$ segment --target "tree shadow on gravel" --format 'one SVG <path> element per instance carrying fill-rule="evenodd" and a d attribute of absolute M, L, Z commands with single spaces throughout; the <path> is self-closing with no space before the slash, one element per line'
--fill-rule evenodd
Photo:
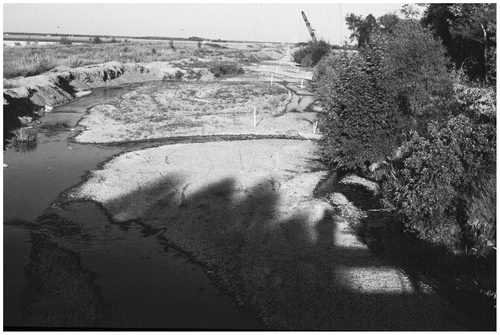
<path fill-rule="evenodd" d="M 261 319 L 270 329 L 281 330 L 457 330 L 469 327 L 465 320 L 433 295 L 419 292 L 405 282 L 402 276 L 398 277 L 397 271 L 388 267 L 362 246 L 346 245 L 344 239 L 351 239 L 350 229 L 342 224 L 341 218 L 317 199 L 297 199 L 298 207 L 281 201 L 280 184 L 274 180 L 265 178 L 250 187 L 244 187 L 238 179 L 224 178 L 195 189 L 195 181 L 188 183 L 182 175 L 160 175 L 153 183 L 137 184 L 136 189 L 106 204 L 115 216 L 125 220 L 139 220 L 146 230 L 161 231 L 159 238 L 204 266 L 218 285 Z M 27 292 L 34 298 L 27 299 L 26 308 L 42 306 L 31 325 L 46 311 L 60 310 L 60 303 L 52 299 L 53 295 L 71 295 L 71 283 L 79 281 L 65 275 L 66 262 L 51 261 L 57 257 L 42 258 L 38 251 L 32 257 L 31 269 L 51 269 L 50 275 L 39 271 Z M 38 284 L 48 280 L 53 283 L 61 282 L 60 291 L 49 291 Z M 49 242 L 61 231 L 45 231 L 45 239 Z M 67 327 L 76 315 L 68 314 L 68 320 L 55 326 Z M 43 223 L 49 225 L 53 217 Z M 94 292 L 90 284 L 88 292 Z"/>
<path fill-rule="evenodd" d="M 271 329 L 290 330 L 451 330 L 466 329 L 469 325 L 449 306 L 434 295 L 419 291 L 405 281 L 402 274 L 379 260 L 365 247 L 344 246 L 342 240 L 336 240 L 336 235 L 351 238 L 345 227 L 339 226 L 340 218 L 317 201 L 296 211 L 280 201 L 280 184 L 272 180 L 262 179 L 251 187 L 244 187 L 237 179 L 225 178 L 198 188 L 177 177 L 162 176 L 153 183 L 115 200 L 106 206 L 130 212 L 131 199 L 140 204 L 147 204 L 147 210 L 141 210 L 140 220 L 144 225 L 165 230 L 161 237 L 169 244 L 181 250 L 208 269 L 218 285 L 261 318 Z M 344 235 L 338 233 L 339 229 L 347 231 Z M 393 282 L 384 284 L 385 279 Z M 307 202 L 313 199 L 302 199 Z"/>
<path fill-rule="evenodd" d="M 402 225 L 393 214 L 380 209 L 379 198 L 373 195 L 360 185 L 344 185 L 336 183 L 332 188 L 346 197 L 350 202 L 363 211 L 366 215 L 351 221 L 351 226 L 363 243 L 367 245 L 373 253 L 391 264 L 404 270 L 416 292 L 423 292 L 423 287 L 431 287 L 439 295 L 450 302 L 462 313 L 467 316 L 467 328 L 477 330 L 496 330 L 496 300 L 478 292 L 471 287 L 467 287 L 467 282 L 457 282 L 457 278 L 472 278 L 474 273 L 491 278 L 496 284 L 496 272 L 495 259 L 479 259 L 473 256 L 457 255 L 450 254 L 445 248 L 434 245 L 421 240 L 404 231 Z"/>

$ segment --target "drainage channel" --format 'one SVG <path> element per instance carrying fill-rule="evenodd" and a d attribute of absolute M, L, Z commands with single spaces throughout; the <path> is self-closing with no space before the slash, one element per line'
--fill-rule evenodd
<path fill-rule="evenodd" d="M 261 136 L 245 136 L 166 139 L 137 143 L 106 145 L 84 145 L 67 141 L 75 130 L 78 121 L 87 109 L 98 104 L 112 101 L 137 85 L 129 85 L 125 87 L 97 89 L 90 95 L 58 108 L 43 117 L 44 124 L 65 124 L 70 128 L 39 134 L 37 148 L 8 149 L 4 154 L 4 161 L 9 167 L 4 170 L 4 327 L 11 328 L 40 325 L 41 319 L 45 320 L 44 326 L 150 329 L 219 329 L 256 330 L 265 329 L 264 325 L 217 288 L 202 268 L 162 242 L 157 232 L 150 232 L 138 223 L 114 224 L 98 206 L 90 201 L 57 205 L 53 202 L 63 191 L 79 183 L 84 175 L 112 157 L 126 151 L 167 144 L 201 142 L 219 140 L 255 139 Z M 68 301 L 60 301 L 76 295 L 91 297 L 80 301 L 83 307 L 74 309 L 73 319 L 88 320 L 81 325 L 69 318 Z M 52 287 L 50 283 L 58 283 L 62 281 L 74 281 L 74 286 L 82 288 L 75 292 L 65 286 Z M 292 104 L 301 105 L 298 97 Z M 66 262 L 55 262 L 62 257 Z"/>
<path fill-rule="evenodd" d="M 56 207 L 53 202 L 63 190 L 79 183 L 84 174 L 115 155 L 132 149 L 130 147 L 87 145 L 67 142 L 72 130 L 39 134 L 36 148 L 9 149 L 4 154 L 4 162 L 9 166 L 4 171 L 4 325 L 7 329 L 19 327 L 67 327 L 193 329 L 265 329 L 261 323 L 216 287 L 201 266 L 193 263 L 184 256 L 162 244 L 156 235 L 145 232 L 142 226 L 131 222 L 125 226 L 112 223 L 96 204 L 85 202 Z M 55 110 L 43 117 L 44 124 L 62 122 L 73 128 L 87 108 L 116 98 L 131 86 L 95 90 L 93 94 Z M 92 296 L 81 292 L 98 292 L 100 297 L 89 298 L 92 303 L 82 298 L 74 305 L 82 304 L 77 312 L 72 311 L 67 300 L 75 295 Z M 69 281 L 81 288 L 76 292 L 67 287 Z M 87 324 L 80 324 L 71 318 L 88 320 Z M 94 278 L 90 281 L 81 280 L 85 275 Z M 142 148 L 156 143 L 139 144 Z M 60 286 L 51 288 L 51 282 Z M 87 319 L 82 316 L 97 315 Z M 101 306 L 96 309 L 88 306 Z M 67 261 L 56 262 L 62 258 Z"/>

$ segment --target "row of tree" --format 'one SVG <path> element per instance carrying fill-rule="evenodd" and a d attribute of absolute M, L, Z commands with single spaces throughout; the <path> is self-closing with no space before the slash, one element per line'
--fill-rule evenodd
<path fill-rule="evenodd" d="M 423 20 L 415 20 L 415 12 L 406 6 L 403 19 L 391 14 L 377 19 L 370 15 L 364 18 L 350 14 L 346 19 L 359 46 L 357 53 L 341 52 L 330 53 L 317 64 L 314 76 L 318 95 L 328 113 L 321 148 L 323 161 L 336 169 L 342 169 L 364 173 L 375 162 L 386 162 L 386 173 L 382 181 L 382 196 L 387 207 L 393 210 L 405 229 L 432 244 L 442 246 L 453 252 L 472 250 L 484 255 L 492 251 L 496 243 L 495 187 L 496 151 L 496 96 L 494 90 L 479 89 L 475 91 L 458 87 L 450 70 L 462 64 L 450 62 L 450 50 L 435 35 L 439 33 Z M 494 21 L 479 21 L 475 19 L 480 9 L 485 11 L 496 10 L 485 4 L 476 6 L 464 22 L 470 22 L 469 27 L 482 24 L 486 32 L 493 26 Z M 467 74 L 470 80 L 480 76 L 483 83 L 492 82 L 495 69 L 486 67 L 488 74 L 472 67 Z M 425 19 L 434 10 L 431 4 L 426 10 Z M 485 60 L 479 56 L 476 61 L 483 65 Z M 485 48 L 490 52 L 493 47 L 486 44 Z M 464 7 L 449 5 L 447 9 Z M 470 27 L 470 36 L 476 36 Z M 492 38 L 486 33 L 486 41 Z M 468 27 L 463 22 L 460 27 Z"/>
<path fill-rule="evenodd" d="M 435 37 L 439 38 L 446 49 L 446 55 L 451 59 L 455 69 L 464 74 L 467 79 L 485 84 L 495 84 L 496 80 L 496 3 L 463 3 L 453 4 L 449 3 L 441 4 L 427 4 L 423 16 L 420 20 L 421 25 L 430 29 Z M 347 25 L 351 32 L 351 40 L 356 40 L 359 48 L 370 45 L 379 35 L 392 34 L 400 19 L 396 14 L 387 14 L 377 19 L 371 14 L 366 17 L 350 14 L 346 18 Z M 402 12 L 406 19 L 415 19 L 419 12 L 408 6 L 404 6 Z"/>

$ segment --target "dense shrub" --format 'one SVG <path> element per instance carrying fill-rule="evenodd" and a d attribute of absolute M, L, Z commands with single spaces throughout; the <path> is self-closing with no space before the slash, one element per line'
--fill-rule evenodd
<path fill-rule="evenodd" d="M 380 66 L 381 59 L 380 54 L 374 53 L 368 61 L 363 55 L 342 52 L 326 57 L 318 66 L 315 76 L 317 84 L 317 93 L 321 98 L 328 115 L 324 131 L 325 135 L 322 144 L 322 159 L 329 164 L 348 169 L 364 168 L 366 162 L 374 162 L 390 156 L 401 140 L 401 136 L 405 127 L 405 117 L 398 113 L 395 96 L 388 85 L 388 79 Z"/>
<path fill-rule="evenodd" d="M 175 79 L 177 80 L 181 80 L 184 75 L 184 73 L 179 70 L 177 70 L 175 74 Z"/>
<path fill-rule="evenodd" d="M 99 36 L 93 36 L 95 37 L 91 37 L 89 40 L 90 42 L 94 44 L 98 44 L 102 43 L 102 41 Z"/>
<path fill-rule="evenodd" d="M 413 138 L 404 145 L 402 159 L 394 164 L 394 169 L 385 182 L 383 194 L 385 204 L 396 210 L 406 228 L 425 240 L 437 245 L 441 245 L 453 251 L 474 250 L 484 253 L 488 241 L 494 242 L 496 236 L 495 191 L 494 178 L 496 166 L 496 110 L 492 109 L 482 111 L 472 110 L 466 105 L 462 105 L 464 112 L 449 119 L 447 123 L 441 126 L 436 123 L 430 124 L 427 139 L 414 133 Z"/>
<path fill-rule="evenodd" d="M 464 79 L 471 82 L 495 85 L 496 81 L 496 3 L 433 3 L 428 6 L 421 20 L 422 24 L 431 28 L 436 36 L 440 36 L 455 67 L 465 74 Z"/>
<path fill-rule="evenodd" d="M 489 174 L 480 179 L 474 193 L 467 203 L 466 211 L 467 219 L 467 224 L 464 229 L 465 239 L 467 243 L 466 247 L 477 255 L 484 255 L 491 251 L 492 246 L 496 247 L 496 174 Z"/>
<path fill-rule="evenodd" d="M 59 42 L 59 44 L 64 45 L 71 45 L 72 43 L 66 36 L 62 36 Z"/>
<path fill-rule="evenodd" d="M 442 46 L 433 38 L 432 34 L 414 21 L 402 21 L 396 25 L 392 34 L 385 34 L 372 39 L 372 43 L 367 47 L 360 49 L 358 53 L 350 56 L 345 52 L 324 58 L 316 68 L 314 80 L 318 95 L 329 114 L 326 127 L 326 138 L 323 142 L 323 158 L 330 163 L 335 163 L 344 168 L 362 168 L 365 163 L 371 163 L 384 159 L 391 154 L 412 129 L 422 135 L 426 135 L 427 124 L 434 120 L 444 122 L 451 114 L 450 110 L 453 100 L 453 89 L 451 77 L 446 68 L 447 63 Z"/>
<path fill-rule="evenodd" d="M 292 57 L 295 62 L 301 64 L 302 67 L 312 67 L 316 65 L 325 55 L 327 55 L 332 48 L 330 45 L 323 40 L 321 40 L 316 43 L 310 42 L 306 47 L 302 47 L 298 50 L 293 53 Z"/>
<path fill-rule="evenodd" d="M 446 120 L 449 116 L 449 105 L 453 100 L 453 86 L 451 77 L 448 71 L 449 60 L 445 56 L 445 50 L 440 41 L 435 39 L 429 30 L 421 26 L 418 22 L 409 20 L 402 20 L 396 26 L 391 34 L 381 36 L 376 42 L 375 48 L 380 48 L 384 56 L 384 67 L 393 89 L 396 93 L 400 110 L 402 114 L 413 116 L 417 124 L 417 129 L 422 135 L 427 128 L 427 123 L 432 120 Z M 363 52 L 372 52 L 372 48 L 365 48 Z"/>
<path fill-rule="evenodd" d="M 225 76 L 234 76 L 245 73 L 244 72 L 244 70 L 242 66 L 236 62 L 232 62 L 229 61 L 225 62 L 215 62 L 211 68 L 210 67 L 210 71 L 215 75 L 213 76 L 218 77 L 222 75 Z"/>
<path fill-rule="evenodd" d="M 448 63 L 441 43 L 415 21 L 403 20 L 397 24 L 391 34 L 382 34 L 371 39 L 371 43 L 354 54 L 344 52 L 327 56 L 317 65 L 314 77 L 316 90 L 324 108 L 328 112 L 321 149 L 324 161 L 338 168 L 361 169 L 365 164 L 387 159 L 391 164 L 382 186 L 383 202 L 395 211 L 405 229 L 431 244 L 443 246 L 452 252 L 469 251 L 485 254 L 490 246 L 496 245 L 495 187 L 496 151 L 496 96 L 494 91 L 457 87 L 454 92 L 451 76 L 447 71 Z M 390 161 L 396 148 L 400 153 L 398 161 Z"/>
<path fill-rule="evenodd" d="M 82 66 L 86 65 L 84 61 L 78 57 L 74 55 L 73 55 L 69 57 L 68 57 L 66 65 L 69 67 L 74 68 L 82 67 Z"/>

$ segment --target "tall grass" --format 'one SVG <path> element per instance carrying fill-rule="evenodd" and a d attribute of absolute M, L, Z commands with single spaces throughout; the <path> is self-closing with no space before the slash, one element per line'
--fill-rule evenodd
<path fill-rule="evenodd" d="M 9 47 L 4 45 L 4 49 L 3 53 L 4 59 L 3 68 L 4 74 L 4 78 L 11 78 L 21 76 L 25 77 L 37 75 L 45 72 L 57 66 L 64 65 L 72 68 L 94 64 L 99 64 L 111 61 L 117 61 L 125 63 L 130 62 L 141 62 L 170 61 L 184 58 L 184 51 L 190 49 L 195 50 L 196 46 L 186 45 L 181 48 L 180 46 L 174 50 L 170 49 L 166 43 L 145 43 L 137 44 L 115 43 L 113 44 L 51 45 L 29 45 L 21 47 Z M 152 54 L 151 49 L 153 45 L 156 51 Z"/>
<path fill-rule="evenodd" d="M 57 65 L 54 58 L 47 56 L 41 56 L 36 54 L 26 57 L 14 57 L 7 63 L 4 55 L 4 65 L 3 63 L 4 78 L 11 78 L 20 76 L 25 77 L 33 76 L 49 71 Z"/>
<path fill-rule="evenodd" d="M 214 75 L 215 77 L 226 76 L 236 76 L 244 73 L 244 69 L 243 68 L 239 63 L 235 62 L 225 61 L 226 62 L 215 61 L 210 70 Z"/>
<path fill-rule="evenodd" d="M 13 131 L 12 130 L 13 137 L 9 141 L 13 146 L 17 150 L 23 151 L 23 152 L 27 151 L 31 151 L 35 149 L 37 145 L 37 133 L 35 129 L 31 128 L 26 128 L 22 127 Z"/>

